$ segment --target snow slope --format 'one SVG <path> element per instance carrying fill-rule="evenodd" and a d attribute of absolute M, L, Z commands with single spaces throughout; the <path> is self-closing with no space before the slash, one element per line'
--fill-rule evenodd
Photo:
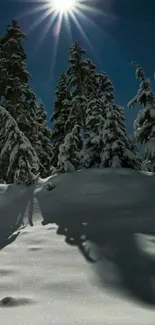
<path fill-rule="evenodd" d="M 76 172 L 62 174 L 55 176 L 50 180 L 52 187 L 52 191 L 47 191 L 46 184 L 42 185 L 35 190 L 35 195 L 40 205 L 44 222 L 46 223 L 62 219 L 67 220 L 70 222 L 77 220 L 87 221 L 94 220 L 103 224 L 104 220 L 104 228 L 106 231 L 119 229 L 126 231 L 131 230 L 135 232 L 155 233 L 155 224 L 154 220 L 155 210 L 155 202 L 154 198 L 155 188 L 155 178 L 152 173 L 138 172 L 131 169 L 115 168 L 109 168 L 101 169 L 89 169 Z"/>
<path fill-rule="evenodd" d="M 123 169 L 113 170 L 108 169 L 102 170 L 84 171 L 51 177 L 45 180 L 40 180 L 36 186 L 28 187 L 12 185 L 0 185 L 0 249 L 1 264 L 0 271 L 0 309 L 1 323 L 8 325 L 49 325 L 53 324 L 62 325 L 82 324 L 91 325 L 105 325 L 110 324 L 115 325 L 122 324 L 129 325 L 140 324 L 154 325 L 154 310 L 147 309 L 146 305 L 138 305 L 130 299 L 125 299 L 114 291 L 110 291 L 108 286 L 101 284 L 101 278 L 95 274 L 103 270 L 99 264 L 92 267 L 86 262 L 76 247 L 69 246 L 64 242 L 64 238 L 56 235 L 55 225 L 48 225 L 44 227 L 40 224 L 42 219 L 48 223 L 62 217 L 74 222 L 78 218 L 84 219 L 95 218 L 96 221 L 102 217 L 107 228 L 126 231 L 130 225 L 131 230 L 146 229 L 148 233 L 154 231 L 154 185 L 154 176 L 150 174 L 145 174 Z M 34 227 L 28 226 L 20 230 L 25 215 L 34 222 Z M 110 273 L 108 268 L 107 276 L 118 276 L 116 271 Z M 153 252 L 153 241 L 150 248 Z M 46 186 L 51 182 L 50 187 Z M 109 220 L 106 224 L 107 216 Z"/>
<path fill-rule="evenodd" d="M 154 325 L 154 311 L 145 308 L 141 308 L 131 302 L 118 297 L 114 296 L 107 290 L 100 289 L 94 274 L 77 249 L 66 245 L 62 237 L 57 236 L 55 230 L 51 225 L 42 227 L 38 221 L 35 226 L 36 227 L 23 229 L 15 242 L 1 250 L 0 285 L 0 299 L 11 295 L 15 300 L 11 303 L 5 306 L 0 306 L 1 324 L 12 325 L 49 325 L 53 324 L 60 325 L 71 325 L 75 324 L 96 325 L 105 325 L 109 324 L 114 325 L 138 325 Z"/>

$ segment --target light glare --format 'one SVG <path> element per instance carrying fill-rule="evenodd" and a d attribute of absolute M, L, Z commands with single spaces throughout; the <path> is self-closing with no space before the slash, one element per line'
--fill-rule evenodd
<path fill-rule="evenodd" d="M 75 4 L 75 0 L 52 0 L 52 5 L 54 9 L 62 12 L 68 11 L 74 9 Z"/>

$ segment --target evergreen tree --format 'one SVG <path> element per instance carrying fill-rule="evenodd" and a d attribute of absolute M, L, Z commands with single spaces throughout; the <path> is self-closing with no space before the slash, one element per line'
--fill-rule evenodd
<path fill-rule="evenodd" d="M 143 70 L 138 64 L 134 63 L 132 64 L 136 66 L 136 78 L 140 79 L 140 86 L 137 94 L 128 104 L 130 108 L 132 108 L 137 104 L 139 104 L 141 109 L 140 110 L 138 114 L 137 118 L 134 123 L 135 135 L 137 141 L 144 145 L 144 157 L 145 161 L 151 161 L 152 167 L 154 171 L 155 169 L 155 96 L 152 90 L 151 83 L 150 79 L 146 78 L 145 77 Z"/>
<path fill-rule="evenodd" d="M 133 154 L 133 166 L 134 170 L 136 165 L 137 166 L 136 170 L 137 169 L 141 170 L 142 168 L 142 158 L 138 149 L 137 150 L 137 145 L 136 140 L 134 136 L 130 136 L 128 137 L 129 139 L 129 148 Z"/>
<path fill-rule="evenodd" d="M 103 95 L 103 101 L 106 98 L 109 102 L 113 102 L 114 104 L 114 91 L 112 83 L 108 76 L 105 72 L 101 72 L 103 73 L 97 73 L 96 76 L 96 89 L 98 98 L 102 98 Z"/>
<path fill-rule="evenodd" d="M 40 173 L 42 177 L 46 177 L 50 175 L 51 164 L 53 152 L 52 149 L 51 135 L 51 131 L 48 126 L 47 119 L 47 114 L 44 107 L 43 103 L 40 103 L 37 110 L 36 115 L 36 128 L 37 126 L 36 138 L 35 149 L 37 154 L 40 161 Z"/>
<path fill-rule="evenodd" d="M 74 97 L 73 96 L 70 102 L 69 112 L 65 125 L 65 134 L 72 132 L 72 130 L 77 123 L 80 126 L 81 130 L 84 128 L 85 120 L 85 116 L 84 118 L 83 112 L 85 112 L 86 103 L 86 98 L 84 95 L 78 96 L 78 95 Z"/>
<path fill-rule="evenodd" d="M 86 104 L 89 98 L 93 96 L 95 89 L 95 80 L 96 82 L 95 73 L 95 67 L 92 62 L 88 59 L 84 59 L 85 50 L 81 48 L 79 43 L 76 42 L 70 49 L 69 56 L 69 62 L 70 66 L 68 70 L 68 81 L 69 87 L 72 93 L 72 99 L 70 113 L 68 119 L 66 123 L 68 129 L 70 125 L 70 131 L 76 123 L 78 124 L 85 133 L 86 115 Z"/>
<path fill-rule="evenodd" d="M 65 135 L 67 134 L 66 123 L 67 118 L 68 118 L 70 106 L 70 93 L 68 89 L 68 82 L 67 77 L 64 73 L 60 75 L 59 81 L 56 90 L 56 97 L 54 109 L 54 112 L 52 116 L 51 121 L 53 124 L 53 126 L 51 138 L 53 148 L 53 152 L 52 165 L 56 167 L 58 162 L 59 146 L 63 143 Z"/>
<path fill-rule="evenodd" d="M 39 167 L 39 161 L 35 151 L 29 141 L 23 133 L 19 129 L 18 125 L 14 119 L 6 109 L 1 106 L 0 107 L 1 133 L 3 136 L 1 143 L 0 162 L 0 166 L 1 174 L 0 178 L 7 183 L 18 183 L 16 184 L 22 183 L 29 184 L 33 183 L 36 179 L 38 175 Z"/>
<path fill-rule="evenodd" d="M 60 145 L 64 143 L 64 137 L 69 134 L 69 137 L 75 133 L 75 127 L 77 124 L 80 128 L 80 136 L 83 135 L 83 138 L 86 130 L 86 106 L 95 93 L 96 82 L 95 67 L 89 59 L 85 59 L 83 58 L 85 51 L 80 47 L 79 43 L 75 43 L 70 49 L 69 56 L 69 63 L 70 65 L 66 76 L 65 74 L 62 74 L 59 81 L 56 92 L 56 99 L 54 113 L 52 118 L 53 126 L 52 134 L 53 152 L 53 165 L 56 166 L 57 164 L 57 159 Z"/>
<path fill-rule="evenodd" d="M 107 102 L 111 103 L 111 106 L 114 101 L 113 88 L 112 84 L 107 74 L 103 72 L 104 73 L 97 73 L 94 78 L 96 79 L 94 83 L 95 91 L 92 91 L 93 95 L 93 99 L 88 98 L 88 102 L 86 108 L 86 130 L 84 150 L 84 158 L 85 156 L 84 163 L 85 167 L 100 166 L 101 162 L 101 153 L 103 150 L 103 133 L 105 120 L 106 116 L 105 114 Z"/>
<path fill-rule="evenodd" d="M 83 156 L 83 163 L 86 168 L 93 167 L 99 167 L 100 165 L 100 155 L 103 148 L 103 130 L 105 121 L 104 117 L 103 106 L 101 100 L 97 99 L 93 99 L 88 102 L 86 112 L 86 130 L 84 143 Z"/>
<path fill-rule="evenodd" d="M 66 171 L 65 168 L 66 163 L 68 163 L 73 166 L 76 170 L 80 168 L 81 158 L 81 152 L 83 144 L 83 141 L 80 132 L 80 126 L 76 125 L 75 125 L 72 131 L 72 132 L 67 134 L 62 145 L 60 145 L 59 152 L 58 161 L 58 165 L 61 171 Z"/>
<path fill-rule="evenodd" d="M 26 135 L 29 140 L 33 144 L 35 125 L 36 98 L 30 87 L 28 83 L 30 76 L 26 69 L 26 56 L 25 52 L 23 48 L 23 42 L 26 38 L 24 34 L 20 30 L 17 21 L 13 20 L 11 24 L 7 28 L 7 32 L 5 36 L 0 40 L 0 104 L 2 104 L 16 121 L 21 131 Z"/>
<path fill-rule="evenodd" d="M 126 133 L 124 119 L 124 113 L 123 108 L 114 104 L 107 102 L 105 109 L 105 121 L 103 135 L 103 150 L 101 154 L 101 167 L 124 167 L 138 169 L 138 164 L 135 158 L 134 154 L 131 150 L 129 139 Z"/>
<path fill-rule="evenodd" d="M 73 90 L 73 94 L 76 95 L 81 95 L 83 92 L 83 86 L 85 78 L 85 66 L 83 61 L 83 57 L 85 53 L 85 50 L 81 48 L 79 43 L 78 42 L 74 42 L 76 43 L 70 48 L 69 55 L 69 60 L 70 66 L 68 71 L 69 83 L 70 88 Z"/>

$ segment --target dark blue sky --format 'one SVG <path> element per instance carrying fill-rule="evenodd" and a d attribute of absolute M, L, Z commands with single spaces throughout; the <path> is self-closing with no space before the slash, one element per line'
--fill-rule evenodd
<path fill-rule="evenodd" d="M 134 69 L 129 66 L 130 61 L 136 61 L 144 67 L 146 75 L 152 78 L 155 70 L 155 0 L 85 0 L 94 8 L 100 10 L 100 14 L 94 13 L 88 15 L 92 23 L 82 17 L 78 17 L 79 21 L 88 37 L 92 46 L 92 50 L 89 46 L 86 41 L 76 27 L 72 20 L 71 25 L 73 40 L 79 40 L 82 46 L 87 50 L 87 54 L 93 61 L 96 65 L 97 71 L 106 71 L 113 82 L 117 103 L 125 106 L 127 128 L 130 133 L 132 132 L 132 125 L 136 112 L 128 110 L 127 105 L 128 101 L 135 95 L 138 83 L 135 79 L 134 73 Z M 54 93 L 57 80 L 61 72 L 66 71 L 68 64 L 68 49 L 72 42 L 68 34 L 64 22 L 62 26 L 59 43 L 54 68 L 53 66 L 56 40 L 52 27 L 40 45 L 43 34 L 51 17 L 48 17 L 30 33 L 31 26 L 36 23 L 40 16 L 43 16 L 43 11 L 28 16 L 22 17 L 27 11 L 31 11 L 42 4 L 36 1 L 27 0 L 19 0 L 18 1 L 0 0 L 0 35 L 4 32 L 7 24 L 14 18 L 18 19 L 23 31 L 28 34 L 28 38 L 25 44 L 25 49 L 28 57 L 27 68 L 32 76 L 32 87 L 38 98 L 40 98 L 44 101 L 49 117 L 52 113 L 54 100 Z M 105 12 L 106 16 L 102 14 Z"/>

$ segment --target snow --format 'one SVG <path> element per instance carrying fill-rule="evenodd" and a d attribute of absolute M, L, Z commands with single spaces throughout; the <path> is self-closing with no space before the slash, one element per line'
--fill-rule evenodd
<path fill-rule="evenodd" d="M 86 324 L 93 325 L 105 325 L 109 324 L 116 325 L 119 323 L 121 325 L 145 324 L 154 325 L 154 312 L 149 310 L 138 307 L 129 302 L 111 295 L 104 291 L 100 290 L 92 271 L 77 251 L 77 249 L 65 245 L 61 237 L 56 236 L 54 227 L 49 226 L 44 228 L 37 223 L 34 228 L 29 228 L 22 230 L 20 235 L 16 241 L 1 252 L 0 284 L 1 290 L 0 298 L 10 296 L 15 299 L 13 306 L 1 307 L 1 323 L 9 325 L 49 325 L 53 324 L 60 325 Z"/>
<path fill-rule="evenodd" d="M 36 185 L 26 187 L 18 185 L 0 185 L 0 239 L 1 245 L 9 225 L 15 225 L 16 221 L 33 212 L 34 227 L 27 226 L 19 231 L 16 239 L 5 243 L 5 248 L 1 250 L 0 285 L 0 299 L 11 297 L 7 300 L 8 304 L 3 305 L 3 300 L 0 304 L 1 314 L 1 323 L 8 325 L 49 325 L 53 324 L 62 325 L 82 324 L 89 325 L 117 325 L 154 324 L 154 311 L 127 299 L 115 293 L 102 284 L 96 273 L 97 265 L 91 268 L 80 254 L 76 247 L 72 247 L 66 244 L 63 237 L 56 235 L 56 225 L 41 226 L 41 218 L 52 218 L 55 222 L 57 217 L 68 218 L 74 222 L 78 218 L 88 219 L 93 216 L 96 220 L 102 216 L 106 227 L 106 218 L 110 221 L 109 227 L 117 229 L 116 225 L 121 226 L 120 218 L 124 219 L 122 230 L 132 225 L 143 226 L 155 231 L 154 222 L 154 213 L 155 209 L 154 194 L 155 183 L 153 173 L 138 172 L 127 169 L 108 169 L 101 169 L 83 170 L 71 173 L 57 174 L 44 180 L 40 179 Z M 55 185 L 52 191 L 48 191 L 48 183 Z M 34 209 L 29 208 L 33 200 Z M 153 251 L 153 241 L 150 247 Z M 109 267 L 107 273 L 110 277 Z"/>
<path fill-rule="evenodd" d="M 148 150 L 151 159 L 152 158 L 155 156 L 155 138 L 150 138 L 152 139 L 149 139 L 145 145 L 145 152 L 147 152 Z"/>
<path fill-rule="evenodd" d="M 3 140 L 1 144 L 1 151 L 0 155 L 1 159 L 1 165 L 2 171 L 5 167 L 6 172 L 1 175 L 2 177 L 6 177 L 8 182 L 23 182 L 28 180 L 28 177 L 33 178 L 33 172 L 38 172 L 39 166 L 39 162 L 38 157 L 36 153 L 31 144 L 23 132 L 21 132 L 15 120 L 5 108 L 0 106 L 0 114 L 2 122 L 1 124 L 2 128 L 1 132 Z"/>

